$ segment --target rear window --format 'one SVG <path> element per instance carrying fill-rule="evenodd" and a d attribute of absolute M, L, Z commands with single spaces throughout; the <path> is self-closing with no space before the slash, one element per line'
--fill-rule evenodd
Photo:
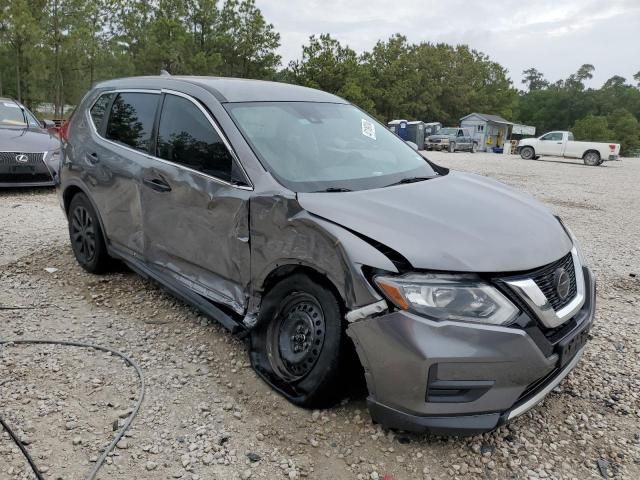
<path fill-rule="evenodd" d="M 154 120 L 159 95 L 148 93 L 121 93 L 113 100 L 106 132 L 106 138 L 144 152 L 148 152 L 150 146 Z"/>
<path fill-rule="evenodd" d="M 108 107 L 115 93 L 107 93 L 100 96 L 94 104 L 90 111 L 90 114 L 95 127 L 98 132 L 101 132 L 107 112 L 106 110 Z"/>

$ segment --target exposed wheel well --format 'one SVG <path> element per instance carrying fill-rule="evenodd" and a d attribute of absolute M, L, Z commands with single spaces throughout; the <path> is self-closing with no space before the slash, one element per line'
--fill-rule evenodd
<path fill-rule="evenodd" d="M 72 199 L 75 195 L 79 193 L 83 193 L 82 189 L 76 186 L 72 185 L 65 190 L 63 196 L 64 209 L 65 213 L 68 213 L 70 204 Z"/>
<path fill-rule="evenodd" d="M 346 307 L 344 299 L 335 285 L 327 276 L 311 267 L 303 265 L 281 265 L 269 273 L 265 279 L 262 286 L 262 297 L 277 284 L 281 280 L 293 274 L 299 273 L 307 276 L 317 283 L 331 290 L 338 300 L 342 312 L 346 313 Z"/>

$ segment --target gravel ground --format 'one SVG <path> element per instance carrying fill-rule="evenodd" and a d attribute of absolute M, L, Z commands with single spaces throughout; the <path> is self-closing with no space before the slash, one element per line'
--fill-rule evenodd
<path fill-rule="evenodd" d="M 606 164 L 602 168 L 584 167 L 578 162 L 522 160 L 498 155 L 430 152 L 427 156 L 447 167 L 489 175 L 537 197 L 565 219 L 580 239 L 598 279 L 598 312 L 592 340 L 579 366 L 544 403 L 512 423 L 489 434 L 463 439 L 422 436 L 389 431 L 371 423 L 363 398 L 349 399 L 333 409 L 311 412 L 294 407 L 273 392 L 253 373 L 248 363 L 246 345 L 157 287 L 125 269 L 105 276 L 87 275 L 73 260 L 66 234 L 66 224 L 52 190 L 0 191 L 0 305 L 33 307 L 28 309 L 0 310 L 0 338 L 46 338 L 71 339 L 110 346 L 130 355 L 142 366 L 148 385 L 146 398 L 132 428 L 101 470 L 100 479 L 237 479 L 257 478 L 382 479 L 386 473 L 396 480 L 440 478 L 576 478 L 640 478 L 640 383 L 638 307 L 640 303 L 640 160 Z M 135 373 L 116 357 L 78 347 L 12 346 L 0 348 L 0 413 L 15 429 L 49 479 L 83 479 L 136 402 L 138 385 Z M 25 461 L 5 433 L 0 434 L 0 479 L 33 478 Z"/>

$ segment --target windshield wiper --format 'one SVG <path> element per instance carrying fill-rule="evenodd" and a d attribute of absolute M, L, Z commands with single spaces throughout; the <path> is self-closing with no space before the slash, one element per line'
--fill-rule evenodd
<path fill-rule="evenodd" d="M 325 192 L 331 193 L 340 192 L 351 192 L 352 190 L 347 188 L 333 187 L 329 187 L 329 188 L 322 190 L 315 191 L 314 193 Z"/>
<path fill-rule="evenodd" d="M 429 180 L 435 177 L 433 176 L 426 177 L 422 177 L 416 176 L 418 177 L 412 177 L 404 178 L 402 179 L 397 182 L 387 185 L 388 186 L 392 186 L 396 185 L 413 183 Z"/>

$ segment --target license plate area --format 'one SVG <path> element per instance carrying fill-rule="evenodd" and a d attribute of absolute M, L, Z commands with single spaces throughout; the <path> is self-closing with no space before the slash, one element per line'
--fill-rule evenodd
<path fill-rule="evenodd" d="M 588 337 L 591 324 L 588 324 L 583 326 L 578 330 L 566 338 L 562 339 L 558 344 L 559 362 L 559 367 L 562 368 L 567 365 L 576 354 L 588 342 Z"/>
<path fill-rule="evenodd" d="M 11 173 L 21 174 L 30 173 L 35 173 L 35 166 L 29 165 L 19 165 L 17 166 L 12 166 L 11 169 Z"/>

